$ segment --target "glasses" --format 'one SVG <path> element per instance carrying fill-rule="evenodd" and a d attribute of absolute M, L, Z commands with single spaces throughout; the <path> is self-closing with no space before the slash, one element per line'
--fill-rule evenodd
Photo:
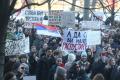
<path fill-rule="evenodd" d="M 21 67 L 21 69 L 26 69 L 23 67 Z"/>

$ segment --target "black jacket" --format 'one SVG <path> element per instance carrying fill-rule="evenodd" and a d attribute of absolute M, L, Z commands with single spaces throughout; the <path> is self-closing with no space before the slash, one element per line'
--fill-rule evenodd
<path fill-rule="evenodd" d="M 49 58 L 45 56 L 43 56 L 38 62 L 37 67 L 37 71 L 36 80 L 50 80 L 48 79 L 49 75 L 49 71 L 53 64 L 54 66 L 55 62 L 55 58 L 53 56 Z"/>
<path fill-rule="evenodd" d="M 104 70 L 106 63 L 103 63 L 102 60 L 97 61 L 99 62 L 94 62 L 92 66 L 92 71 L 91 78 L 92 80 L 94 76 L 98 73 L 104 74 Z"/>

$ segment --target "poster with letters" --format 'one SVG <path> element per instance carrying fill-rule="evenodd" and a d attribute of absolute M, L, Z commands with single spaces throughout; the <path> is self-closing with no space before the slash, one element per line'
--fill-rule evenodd
<path fill-rule="evenodd" d="M 60 25 L 58 26 L 62 25 L 62 12 L 64 11 L 60 10 L 52 10 L 49 12 L 49 16 L 48 21 L 49 25 Z"/>
<path fill-rule="evenodd" d="M 25 18 L 25 22 L 35 23 L 36 22 L 42 23 L 44 15 L 43 17 L 43 11 L 37 10 L 25 9 L 23 15 Z"/>
<path fill-rule="evenodd" d="M 73 12 L 63 12 L 62 15 L 62 26 L 64 27 L 68 27 L 72 28 L 75 27 L 75 13 Z"/>
<path fill-rule="evenodd" d="M 84 51 L 86 49 L 87 43 L 87 35 L 86 31 L 75 31 L 65 30 L 64 33 L 63 39 L 62 48 L 63 50 L 74 51 Z"/>

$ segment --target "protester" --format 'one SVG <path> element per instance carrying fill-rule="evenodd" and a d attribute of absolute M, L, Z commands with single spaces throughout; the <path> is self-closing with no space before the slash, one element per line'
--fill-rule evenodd
<path fill-rule="evenodd" d="M 13 72 L 9 72 L 5 74 L 4 80 L 17 80 L 16 76 Z"/>
<path fill-rule="evenodd" d="M 5 63 L 5 68 L 4 73 L 11 72 L 15 72 L 17 69 L 16 58 L 17 57 L 13 55 L 8 57 L 8 61 L 6 62 Z"/>
<path fill-rule="evenodd" d="M 58 66 L 63 67 L 64 67 L 64 64 L 62 62 L 62 58 L 57 58 L 56 60 L 56 64 L 55 64 L 50 68 L 49 73 L 49 78 L 47 79 L 51 80 L 54 80 L 54 75 Z"/>
<path fill-rule="evenodd" d="M 44 43 L 42 47 L 39 51 L 38 55 L 39 57 L 40 58 L 45 55 L 46 52 L 48 48 L 48 44 L 46 43 Z"/>
<path fill-rule="evenodd" d="M 61 67 L 57 67 L 57 68 L 56 72 L 54 76 L 54 80 L 66 80 L 66 70 L 65 69 Z"/>
<path fill-rule="evenodd" d="M 98 61 L 93 63 L 92 68 L 91 80 L 97 73 L 105 74 L 104 73 L 104 69 L 107 62 L 107 55 L 106 57 L 107 53 L 101 53 L 100 57 L 101 55 L 101 57 Z"/>
<path fill-rule="evenodd" d="M 69 70 L 76 58 L 76 56 L 72 53 L 68 55 L 68 59 L 65 65 L 65 69 L 68 70 Z"/>
<path fill-rule="evenodd" d="M 40 59 L 37 64 L 37 71 L 36 80 L 48 80 L 49 75 L 49 71 L 51 67 L 55 64 L 55 59 L 53 55 L 53 51 L 49 49 L 48 49 L 43 57 L 41 58 Z"/>
<path fill-rule="evenodd" d="M 23 80 L 23 79 L 25 72 L 25 68 L 23 64 L 20 64 L 20 65 L 17 72 L 16 77 L 17 75 L 17 80 Z"/>
<path fill-rule="evenodd" d="M 95 75 L 93 79 L 94 80 L 105 80 L 103 75 L 99 73 Z"/>
<path fill-rule="evenodd" d="M 29 61 L 28 59 L 29 63 L 29 69 L 30 75 L 36 75 L 36 67 L 38 59 L 37 55 L 37 51 L 35 46 L 32 46 L 31 49 L 31 51 L 29 55 Z"/>

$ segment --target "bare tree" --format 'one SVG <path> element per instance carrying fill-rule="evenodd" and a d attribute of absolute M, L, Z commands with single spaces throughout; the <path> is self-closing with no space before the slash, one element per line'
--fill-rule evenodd
<path fill-rule="evenodd" d="M 3 78 L 4 74 L 4 70 L 5 60 L 5 42 L 6 38 L 7 26 L 10 16 L 11 15 L 14 13 L 23 9 L 26 7 L 33 5 L 37 5 L 40 6 L 48 2 L 47 1 L 47 0 L 40 4 L 36 3 L 28 3 L 28 4 L 24 6 L 19 9 L 15 10 L 14 8 L 16 4 L 17 0 L 11 0 L 13 1 L 9 0 L 1 0 L 0 3 L 0 80 L 4 80 L 4 76 Z"/>

